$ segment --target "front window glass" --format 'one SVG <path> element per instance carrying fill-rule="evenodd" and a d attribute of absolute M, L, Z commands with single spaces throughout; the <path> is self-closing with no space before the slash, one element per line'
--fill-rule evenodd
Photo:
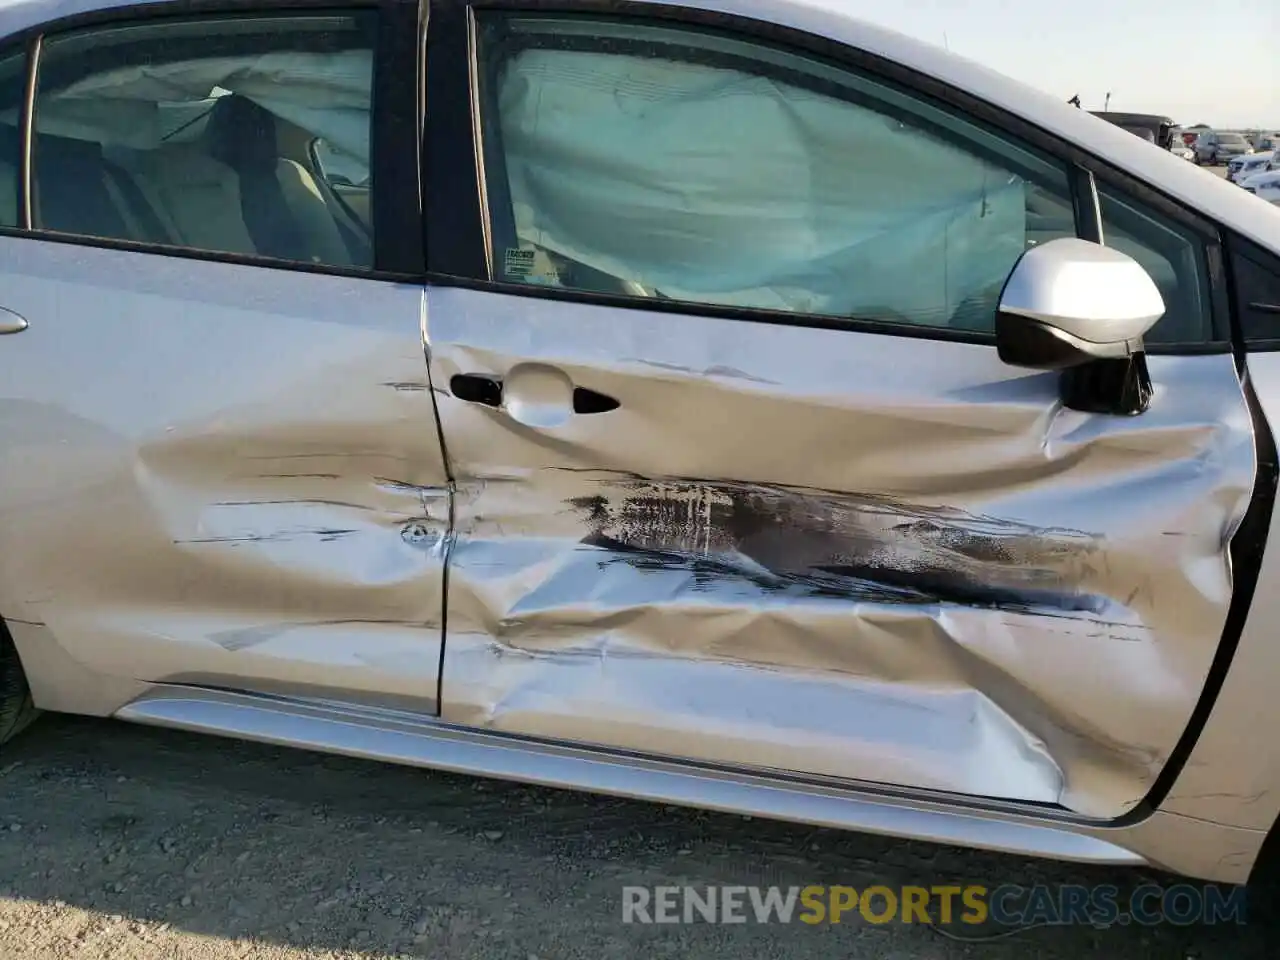
<path fill-rule="evenodd" d="M 1099 183 L 1098 190 L 1105 244 L 1131 256 L 1147 270 L 1161 292 L 1167 312 L 1144 338 L 1148 344 L 1175 343 L 1198 343 L 1212 339 L 1211 312 L 1207 293 L 1208 279 L 1203 243 L 1196 235 L 1182 227 L 1144 210 L 1115 189 Z"/>
<path fill-rule="evenodd" d="M 991 334 L 1002 288 L 1018 258 L 1031 246 L 1077 233 L 1065 166 L 953 110 L 870 77 L 765 44 L 700 29 L 598 18 L 489 12 L 480 15 L 479 80 L 493 277 L 504 282 Z M 1210 330 L 1201 242 L 1123 198 L 1103 191 L 1106 241 L 1131 254 L 1153 274 L 1170 308 L 1148 342 L 1200 341 Z"/>
<path fill-rule="evenodd" d="M 854 317 L 969 332 L 992 333 L 998 296 L 1014 263 L 1029 246 L 1076 232 L 1065 168 L 948 110 L 871 79 L 774 48 L 700 30 L 597 19 L 495 14 L 481 16 L 482 113 L 495 278 L 509 282 L 837 317 Z"/>

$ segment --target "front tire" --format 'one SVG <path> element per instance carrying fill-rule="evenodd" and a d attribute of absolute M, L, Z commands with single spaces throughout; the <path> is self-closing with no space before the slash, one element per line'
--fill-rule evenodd
<path fill-rule="evenodd" d="M 0 620 L 0 745 L 19 735 L 40 713 L 34 706 L 28 683 L 15 646 L 5 625 Z"/>

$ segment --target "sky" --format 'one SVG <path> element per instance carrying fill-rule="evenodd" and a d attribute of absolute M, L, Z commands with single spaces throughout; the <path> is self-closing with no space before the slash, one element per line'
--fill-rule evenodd
<path fill-rule="evenodd" d="M 1111 110 L 1166 114 L 1183 125 L 1202 123 L 1225 128 L 1257 126 L 1280 131 L 1280 0 L 1059 0 L 809 0 L 903 32 L 957 53 L 1066 100 L 1078 93 L 1086 109 L 1100 110 L 1109 91 Z"/>

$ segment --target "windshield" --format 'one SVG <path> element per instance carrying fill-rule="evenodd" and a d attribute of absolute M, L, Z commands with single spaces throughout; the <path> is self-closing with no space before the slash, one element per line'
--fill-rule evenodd
<path fill-rule="evenodd" d="M 1220 143 L 1236 145 L 1245 143 L 1244 138 L 1238 134 L 1220 134 L 1219 139 Z"/>

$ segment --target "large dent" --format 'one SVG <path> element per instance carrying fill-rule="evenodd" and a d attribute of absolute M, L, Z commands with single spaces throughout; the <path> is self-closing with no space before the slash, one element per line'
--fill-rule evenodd
<path fill-rule="evenodd" d="M 1280 722 L 1280 701 L 1275 694 L 1275 678 L 1280 667 L 1275 624 L 1280 621 L 1280 551 L 1280 511 L 1273 509 L 1263 547 L 1257 584 L 1229 670 L 1195 746 L 1159 809 L 1190 821 L 1225 825 L 1259 832 L 1259 843 L 1280 817 L 1280 752 L 1268 737 Z M 1264 351 L 1249 354 L 1247 364 L 1260 422 L 1271 431 L 1280 423 L 1280 354 Z M 1242 863 L 1244 881 L 1251 860 Z"/>
<path fill-rule="evenodd" d="M 411 702 L 432 710 L 437 690 L 450 492 L 439 443 L 420 330 L 421 290 L 413 287 L 186 260 L 174 271 L 170 258 L 8 240 L 4 243 L 6 302 L 32 323 L 6 354 L 0 396 L 0 534 L 8 547 L 0 561 L 0 611 L 44 625 L 75 661 L 100 675 Z"/>
<path fill-rule="evenodd" d="M 1115 817 L 1139 803 L 1186 726 L 1221 635 L 1232 584 L 1225 550 L 1252 492 L 1253 450 L 1239 383 L 1229 357 L 1151 358 L 1157 401 L 1142 418 L 1092 417 L 1057 407 L 1055 378 L 1019 374 L 978 347 L 625 311 L 575 319 L 573 305 L 525 303 L 513 324 L 510 300 L 462 291 L 432 291 L 433 379 L 527 361 L 557 364 L 578 383 L 619 399 L 620 409 L 544 431 L 517 425 L 500 412 L 441 395 L 439 403 L 458 488 L 442 710 L 447 719 L 498 729 L 709 761 L 797 770 L 823 776 L 1062 805 L 1090 816 Z"/>

